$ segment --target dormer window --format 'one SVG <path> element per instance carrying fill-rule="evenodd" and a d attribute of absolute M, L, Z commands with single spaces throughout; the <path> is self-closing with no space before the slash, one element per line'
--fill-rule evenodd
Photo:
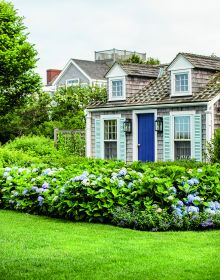
<path fill-rule="evenodd" d="M 183 73 L 181 74 L 176 74 L 175 77 L 175 89 L 176 93 L 188 92 L 189 85 L 188 84 L 189 80 L 188 79 L 188 73 Z"/>
<path fill-rule="evenodd" d="M 186 70 L 182 71 L 181 70 L 175 71 L 171 71 L 171 96 L 185 96 L 192 95 L 191 84 L 191 68 L 190 70 Z"/>
<path fill-rule="evenodd" d="M 125 100 L 125 77 L 118 77 L 114 78 L 109 78 L 109 99 L 110 101 Z"/>

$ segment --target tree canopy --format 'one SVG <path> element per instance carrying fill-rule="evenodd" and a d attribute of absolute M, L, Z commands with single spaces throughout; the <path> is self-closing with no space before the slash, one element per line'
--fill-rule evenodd
<path fill-rule="evenodd" d="M 26 32 L 26 28 L 23 23 L 23 17 L 19 16 L 13 5 L 5 0 L 0 0 L 0 117 L 5 115 L 14 108 L 21 105 L 26 95 L 31 94 L 35 92 L 39 92 L 41 87 L 41 81 L 39 75 L 34 72 L 37 60 L 37 52 L 32 44 L 28 43 L 28 35 Z"/>
<path fill-rule="evenodd" d="M 131 63 L 144 64 L 152 65 L 156 65 L 160 64 L 160 63 L 159 59 L 150 57 L 147 58 L 147 60 L 144 60 L 139 56 L 135 54 L 134 53 L 131 57 L 124 61 L 123 62 Z"/>

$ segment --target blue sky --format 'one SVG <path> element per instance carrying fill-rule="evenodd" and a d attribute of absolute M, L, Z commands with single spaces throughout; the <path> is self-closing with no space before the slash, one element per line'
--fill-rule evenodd
<path fill-rule="evenodd" d="M 181 51 L 209 55 L 214 53 L 220 57 L 220 34 L 219 30 L 220 22 L 219 16 L 220 6 L 220 0 L 181 0 L 100 0 L 11 0 L 20 15 L 25 17 L 24 22 L 28 29 L 29 34 L 29 41 L 34 44 L 38 52 L 39 59 L 37 70 L 45 81 L 46 69 L 53 68 L 62 69 L 70 58 L 94 59 L 94 51 L 114 48 L 123 49 L 134 51 L 146 52 L 148 56 L 159 58 L 162 63 L 168 62 L 174 58 L 177 53 Z"/>

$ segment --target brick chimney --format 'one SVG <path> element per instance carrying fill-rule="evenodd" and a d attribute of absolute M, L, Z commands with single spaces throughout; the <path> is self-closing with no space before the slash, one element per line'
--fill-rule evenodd
<path fill-rule="evenodd" d="M 60 74 L 61 70 L 55 69 L 48 69 L 47 72 L 47 84 L 48 86 L 51 82 L 52 81 L 53 81 L 55 77 L 56 77 Z"/>

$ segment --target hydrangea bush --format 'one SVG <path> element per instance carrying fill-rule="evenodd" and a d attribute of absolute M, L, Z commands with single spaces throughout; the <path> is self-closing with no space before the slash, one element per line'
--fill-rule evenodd
<path fill-rule="evenodd" d="M 142 170 L 123 165 L 119 168 L 113 168 L 114 164 L 103 166 L 102 160 L 94 165 L 86 165 L 86 171 L 76 174 L 75 166 L 64 169 L 60 168 L 47 168 L 43 165 L 33 166 L 27 168 L 11 167 L 2 168 L 0 175 L 0 208 L 18 210 L 33 213 L 59 217 L 75 220 L 111 223 L 121 226 L 144 230 L 182 230 L 216 228 L 220 228 L 220 183 L 219 176 L 220 168 L 219 164 L 211 165 L 206 165 L 200 168 L 194 168 L 190 169 L 186 167 L 173 165 L 155 167 L 147 164 Z"/>

